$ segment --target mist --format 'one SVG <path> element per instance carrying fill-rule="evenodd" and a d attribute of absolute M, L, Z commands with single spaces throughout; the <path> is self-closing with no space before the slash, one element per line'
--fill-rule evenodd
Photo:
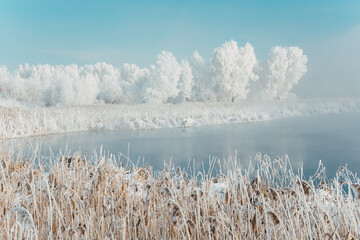
<path fill-rule="evenodd" d="M 306 48 L 306 52 L 309 58 L 308 66 L 308 71 L 301 81 L 293 90 L 300 97 L 360 97 L 360 63 L 359 59 L 360 53 L 360 23 L 347 31 L 332 37 L 327 40 L 316 43 L 309 43 Z"/>

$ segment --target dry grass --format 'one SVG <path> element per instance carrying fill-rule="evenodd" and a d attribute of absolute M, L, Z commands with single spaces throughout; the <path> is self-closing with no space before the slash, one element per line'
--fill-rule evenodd
<path fill-rule="evenodd" d="M 231 163 L 231 170 L 214 178 L 209 174 L 190 177 L 179 168 L 169 167 L 162 171 L 154 173 L 149 167 L 126 167 L 117 165 L 113 159 L 100 156 L 95 164 L 91 164 L 82 156 L 62 157 L 46 170 L 44 164 L 37 165 L 30 161 L 20 162 L 3 150 L 0 157 L 0 239 L 169 239 L 293 239 L 360 239 L 360 221 L 359 178 L 342 166 L 333 180 L 328 180 L 321 165 L 313 178 L 307 181 L 299 174 L 294 174 L 287 159 L 272 159 L 258 155 L 254 167 L 243 170 L 235 162 Z"/>

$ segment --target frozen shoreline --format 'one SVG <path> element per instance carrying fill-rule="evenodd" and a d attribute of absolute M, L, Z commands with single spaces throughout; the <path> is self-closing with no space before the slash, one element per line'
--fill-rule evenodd
<path fill-rule="evenodd" d="M 237 103 L 213 102 L 209 103 L 197 102 L 188 102 L 177 104 L 141 104 L 137 105 L 113 104 L 100 104 L 76 106 L 42 107 L 26 105 L 8 100 L 0 99 L 0 138 L 9 138 L 24 137 L 71 132 L 90 131 L 113 131 L 127 129 L 146 129 L 192 127 L 210 125 L 267 121 L 282 118 L 308 116 L 318 114 L 356 112 L 360 111 L 360 98 L 339 98 L 335 99 L 303 99 L 280 101 L 249 101 Z"/>

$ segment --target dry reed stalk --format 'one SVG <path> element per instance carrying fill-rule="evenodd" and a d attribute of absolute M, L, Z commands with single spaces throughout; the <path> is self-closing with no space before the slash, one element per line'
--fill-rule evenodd
<path fill-rule="evenodd" d="M 137 239 L 191 238 L 200 239 L 208 238 L 231 239 L 277 238 L 284 235 L 291 239 L 300 239 L 335 238 L 352 239 L 358 237 L 359 229 L 359 199 L 351 197 L 342 190 L 340 183 L 335 180 L 324 188 L 315 188 L 304 180 L 296 181 L 299 177 L 282 169 L 274 169 L 276 165 L 268 158 L 257 162 L 262 171 L 235 171 L 231 174 L 220 175 L 215 178 L 204 176 L 200 179 L 189 176 L 178 167 L 174 167 L 155 173 L 148 166 L 124 168 L 115 164 L 109 159 L 103 159 L 93 165 L 87 162 L 84 156 L 62 157 L 46 172 L 43 165 L 36 166 L 30 162 L 16 162 L 12 156 L 2 153 L 0 157 L 0 238 L 29 238 L 33 236 L 24 223 L 17 222 L 10 210 L 15 207 L 21 207 L 28 210 L 40 239 L 52 238 L 57 239 L 83 238 L 88 239 Z M 344 168 L 341 172 L 345 184 L 351 184 L 354 193 L 359 195 L 359 179 Z M 281 168 L 287 166 L 282 163 Z"/>

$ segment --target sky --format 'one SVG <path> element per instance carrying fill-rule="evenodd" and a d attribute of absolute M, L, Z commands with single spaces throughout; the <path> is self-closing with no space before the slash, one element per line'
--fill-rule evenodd
<path fill-rule="evenodd" d="M 157 54 L 164 50 L 171 51 L 179 60 L 191 58 L 194 51 L 198 51 L 204 58 L 209 58 L 214 49 L 226 41 L 233 39 L 241 46 L 248 42 L 254 46 L 256 55 L 260 60 L 265 58 L 271 47 L 276 45 L 287 46 L 299 46 L 309 58 L 308 72 L 294 90 L 301 96 L 308 97 L 321 96 L 354 96 L 360 93 L 360 43 L 360 0 L 277 1 L 262 1 L 254 0 L 220 1 L 209 0 L 205 1 L 126 1 L 104 0 L 0 0 L 0 65 L 6 65 L 10 70 L 21 64 L 69 64 L 74 63 L 82 65 L 102 61 L 118 66 L 124 63 L 135 63 L 142 67 L 148 66 L 156 60 Z"/>

